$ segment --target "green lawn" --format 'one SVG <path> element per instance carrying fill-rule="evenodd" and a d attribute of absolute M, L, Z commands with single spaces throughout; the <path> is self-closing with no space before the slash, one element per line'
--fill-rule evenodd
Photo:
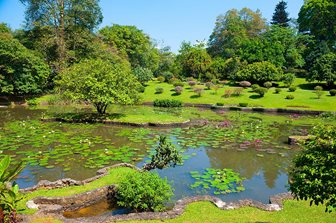
<path fill-rule="evenodd" d="M 226 98 L 222 97 L 226 89 L 235 88 L 230 86 L 226 86 L 218 90 L 217 93 L 213 90 L 204 90 L 201 97 L 197 97 L 191 88 L 186 83 L 183 93 L 180 95 L 175 96 L 173 91 L 174 87 L 173 85 L 166 83 L 161 83 L 154 81 L 149 82 L 144 94 L 142 94 L 144 102 L 151 102 L 157 99 L 176 99 L 186 103 L 215 104 L 219 102 L 223 103 L 228 106 L 234 106 L 240 103 L 248 103 L 250 107 L 280 108 L 299 109 L 319 110 L 332 111 L 336 111 L 336 97 L 331 97 L 328 91 L 324 91 L 324 95 L 319 100 L 317 97 L 313 90 L 312 90 L 316 84 L 307 83 L 303 78 L 297 78 L 294 84 L 298 86 L 297 90 L 294 92 L 288 92 L 287 88 L 282 87 L 282 92 L 279 94 L 274 94 L 275 88 L 271 88 L 264 98 L 258 98 L 256 94 L 252 92 L 250 88 L 244 90 L 243 94 L 238 97 L 234 97 Z M 157 87 L 161 87 L 165 90 L 162 94 L 155 94 L 155 90 Z M 285 99 L 285 97 L 290 94 L 296 97 L 292 100 Z M 205 86 L 196 86 L 200 88 Z"/>

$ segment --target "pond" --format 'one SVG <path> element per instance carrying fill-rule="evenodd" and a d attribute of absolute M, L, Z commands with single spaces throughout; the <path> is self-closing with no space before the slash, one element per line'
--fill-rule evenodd
<path fill-rule="evenodd" d="M 61 111 L 62 108 L 29 109 L 21 107 L 15 108 L 0 108 L 0 155 L 11 154 L 17 162 L 22 160 L 28 163 L 17 180 L 21 188 L 33 186 L 41 180 L 47 180 L 54 181 L 61 178 L 70 178 L 81 180 L 94 176 L 98 169 L 122 162 L 132 163 L 140 167 L 145 164 L 157 143 L 157 137 L 162 134 L 167 136 L 178 148 L 183 154 L 184 164 L 176 167 L 158 171 L 162 177 L 167 177 L 175 189 L 174 201 L 187 196 L 202 195 L 208 194 L 217 196 L 226 201 L 231 201 L 243 199 L 252 199 L 266 203 L 270 202 L 268 196 L 287 191 L 288 169 L 295 154 L 299 151 L 299 147 L 287 145 L 288 135 L 305 135 L 311 126 L 303 123 L 311 123 L 318 120 L 312 117 L 302 117 L 286 115 L 270 115 L 254 113 L 230 112 L 216 113 L 216 118 L 208 120 L 201 110 L 197 111 L 201 119 L 196 126 L 181 128 L 143 128 L 108 126 L 100 124 L 80 124 L 44 123 L 39 120 L 47 110 Z M 200 174 L 205 173 L 206 168 L 217 169 L 227 168 L 239 173 L 243 179 L 244 191 L 237 193 L 218 194 L 213 188 L 191 187 L 196 181 L 193 175 L 197 170 Z"/>

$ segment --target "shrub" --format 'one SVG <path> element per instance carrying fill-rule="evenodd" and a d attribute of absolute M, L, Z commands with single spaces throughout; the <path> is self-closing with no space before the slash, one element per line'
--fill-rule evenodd
<path fill-rule="evenodd" d="M 161 83 L 165 82 L 165 77 L 161 76 L 159 76 L 158 78 L 157 76 L 157 81 L 159 81 Z"/>
<path fill-rule="evenodd" d="M 56 94 L 57 95 L 51 95 L 51 96 L 47 98 L 47 101 L 48 105 L 53 105 L 60 104 L 63 100 L 61 96 Z"/>
<path fill-rule="evenodd" d="M 242 88 L 234 88 L 233 95 L 237 97 L 241 95 L 243 93 L 244 89 Z"/>
<path fill-rule="evenodd" d="M 183 87 L 179 86 L 176 86 L 175 89 L 174 89 L 176 94 L 178 95 L 182 94 L 183 90 Z"/>
<path fill-rule="evenodd" d="M 287 95 L 286 98 L 288 100 L 293 100 L 295 98 L 294 95 Z"/>
<path fill-rule="evenodd" d="M 214 84 L 219 84 L 219 80 L 215 78 L 210 81 Z"/>
<path fill-rule="evenodd" d="M 188 81 L 188 85 L 191 87 L 195 86 L 196 84 L 197 86 L 197 82 L 195 81 Z"/>
<path fill-rule="evenodd" d="M 133 73 L 140 83 L 143 84 L 151 80 L 152 80 L 153 76 L 153 72 L 150 69 L 141 67 L 135 67 L 137 68 L 133 69 Z"/>
<path fill-rule="evenodd" d="M 329 92 L 331 96 L 336 96 L 336 89 L 331 89 L 333 90 L 329 90 L 331 91 Z"/>
<path fill-rule="evenodd" d="M 224 103 L 220 102 L 217 102 L 216 105 L 219 106 L 224 106 Z"/>
<path fill-rule="evenodd" d="M 247 81 L 241 81 L 239 84 L 240 86 L 246 88 L 251 87 L 251 83 Z"/>
<path fill-rule="evenodd" d="M 174 77 L 173 77 L 169 79 L 165 79 L 168 80 L 168 83 L 173 84 L 176 82 L 180 82 L 180 80 L 178 78 Z"/>
<path fill-rule="evenodd" d="M 319 100 L 323 94 L 323 87 L 319 86 L 317 86 L 314 88 L 314 92 L 317 96 Z"/>
<path fill-rule="evenodd" d="M 195 93 L 199 96 L 197 97 L 201 97 L 201 96 L 203 92 L 203 88 L 194 88 L 194 93 Z"/>
<path fill-rule="evenodd" d="M 290 86 L 288 89 L 289 92 L 295 92 L 297 89 L 297 87 L 295 86 Z"/>
<path fill-rule="evenodd" d="M 162 75 L 165 79 L 165 81 L 168 81 L 174 77 L 173 73 L 172 73 L 168 71 L 163 73 L 162 74 Z"/>
<path fill-rule="evenodd" d="M 196 80 L 192 77 L 190 77 L 186 78 L 186 80 L 187 82 L 194 81 Z"/>
<path fill-rule="evenodd" d="M 175 87 L 179 87 L 177 86 L 184 87 L 184 83 L 182 81 L 178 80 L 174 82 L 173 85 Z"/>
<path fill-rule="evenodd" d="M 287 87 L 292 85 L 296 77 L 295 74 L 291 73 L 288 73 L 284 75 L 282 79 L 282 80 L 285 84 Z"/>
<path fill-rule="evenodd" d="M 277 94 L 279 94 L 282 90 L 283 89 L 277 88 L 275 90 L 276 95 Z"/>
<path fill-rule="evenodd" d="M 231 89 L 226 89 L 223 96 L 221 96 L 227 98 L 231 97 L 232 93 L 233 95 L 233 90 Z"/>
<path fill-rule="evenodd" d="M 268 88 L 268 89 L 272 87 L 273 84 L 270 82 L 265 82 L 264 85 L 264 87 Z"/>
<path fill-rule="evenodd" d="M 30 106 L 37 106 L 38 104 L 37 99 L 36 98 L 32 98 L 27 100 L 27 104 Z"/>
<path fill-rule="evenodd" d="M 248 105 L 248 103 L 239 103 L 239 106 L 242 107 L 247 107 Z"/>
<path fill-rule="evenodd" d="M 154 211 L 156 212 L 165 210 L 165 203 L 168 202 L 173 194 L 173 190 L 169 184 L 166 178 L 163 179 L 157 174 L 149 172 L 136 172 L 127 174 L 118 186 L 118 188 L 116 196 L 118 205 L 124 207 L 132 209 L 138 211 Z"/>
<path fill-rule="evenodd" d="M 139 91 L 137 92 L 144 93 L 145 91 L 145 87 L 142 85 L 138 85 L 137 90 Z"/>
<path fill-rule="evenodd" d="M 162 99 L 156 99 L 153 103 L 154 107 L 182 107 L 182 102 L 178 100 Z"/>
<path fill-rule="evenodd" d="M 156 87 L 155 92 L 157 94 L 162 94 L 164 92 L 164 88 L 162 87 Z"/>
<path fill-rule="evenodd" d="M 219 86 L 217 85 L 213 85 L 212 88 L 214 90 L 214 94 L 217 94 L 217 90 L 218 92 Z"/>
<path fill-rule="evenodd" d="M 267 93 L 268 89 L 266 88 L 260 87 L 256 89 L 255 92 L 256 93 L 261 97 L 265 97 L 263 96 Z"/>
<path fill-rule="evenodd" d="M 257 88 L 261 87 L 257 84 L 253 84 L 251 87 L 254 92 Z"/>
<path fill-rule="evenodd" d="M 209 82 L 205 83 L 205 86 L 207 90 L 210 90 L 213 85 L 213 83 L 212 82 Z"/>
<path fill-rule="evenodd" d="M 230 82 L 226 80 L 222 80 L 218 82 L 220 83 L 218 84 L 225 85 L 229 83 Z"/>

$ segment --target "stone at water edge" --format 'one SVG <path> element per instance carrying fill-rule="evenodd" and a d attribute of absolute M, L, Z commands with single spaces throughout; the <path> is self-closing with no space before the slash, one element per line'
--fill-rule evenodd
<path fill-rule="evenodd" d="M 26 207 L 29 209 L 38 209 L 39 207 L 39 205 L 35 204 L 33 200 L 29 200 L 26 204 Z"/>

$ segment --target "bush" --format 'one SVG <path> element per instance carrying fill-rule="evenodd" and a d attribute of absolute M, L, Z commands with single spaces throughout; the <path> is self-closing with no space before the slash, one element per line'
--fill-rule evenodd
<path fill-rule="evenodd" d="M 194 88 L 194 93 L 195 93 L 199 96 L 197 97 L 201 97 L 201 96 L 203 92 L 203 88 Z"/>
<path fill-rule="evenodd" d="M 331 89 L 333 90 L 329 90 L 331 91 L 329 92 L 331 96 L 336 96 L 336 89 Z"/>
<path fill-rule="evenodd" d="M 168 80 L 168 83 L 173 84 L 176 82 L 180 82 L 180 80 L 178 78 L 174 77 L 170 78 L 172 79 L 165 79 Z"/>
<path fill-rule="evenodd" d="M 319 100 L 323 94 L 323 87 L 319 86 L 317 86 L 313 89 L 316 90 L 314 92 L 317 96 Z"/>
<path fill-rule="evenodd" d="M 153 76 L 153 74 L 151 70 L 147 68 L 139 67 L 135 67 L 137 68 L 133 69 L 133 73 L 140 83 L 143 84 L 151 80 L 152 80 Z"/>
<path fill-rule="evenodd" d="M 242 88 L 234 88 L 233 95 L 237 97 L 241 95 L 243 93 L 244 89 Z"/>
<path fill-rule="evenodd" d="M 156 87 L 155 92 L 157 94 L 162 94 L 164 92 L 164 88 L 162 87 Z"/>
<path fill-rule="evenodd" d="M 248 103 L 239 103 L 239 106 L 242 107 L 247 107 L 248 105 Z"/>
<path fill-rule="evenodd" d="M 295 86 L 290 86 L 288 89 L 289 92 L 295 92 L 297 89 L 297 87 Z"/>
<path fill-rule="evenodd" d="M 217 94 L 218 89 L 220 88 L 219 85 L 213 85 L 212 88 L 214 90 L 214 94 Z"/>
<path fill-rule="evenodd" d="M 158 78 L 157 76 L 157 81 L 159 81 L 161 83 L 165 82 L 165 77 L 161 76 L 159 76 Z"/>
<path fill-rule="evenodd" d="M 173 73 L 172 73 L 168 71 L 163 73 L 162 74 L 162 75 L 165 79 L 165 81 L 168 81 L 174 77 Z"/>
<path fill-rule="evenodd" d="M 27 104 L 30 106 L 37 106 L 38 104 L 37 99 L 36 98 L 32 98 L 27 100 Z"/>
<path fill-rule="evenodd" d="M 256 93 L 261 97 L 265 97 L 264 96 L 268 91 L 268 89 L 266 88 L 260 87 L 256 89 L 255 92 Z"/>
<path fill-rule="evenodd" d="M 273 84 L 270 82 L 265 82 L 264 85 L 264 87 L 268 88 L 268 89 L 272 87 Z"/>
<path fill-rule="evenodd" d="M 195 81 L 188 81 L 188 85 L 191 87 L 195 86 L 196 84 L 197 86 L 197 82 Z"/>
<path fill-rule="evenodd" d="M 139 85 L 137 88 L 138 92 L 143 93 L 145 92 L 145 87 L 143 85 Z"/>
<path fill-rule="evenodd" d="M 282 80 L 285 84 L 287 87 L 292 85 L 296 77 L 295 74 L 291 73 L 288 73 L 284 75 L 282 79 Z"/>
<path fill-rule="evenodd" d="M 279 94 L 282 90 L 283 89 L 277 88 L 275 90 L 276 95 L 277 94 Z"/>
<path fill-rule="evenodd" d="M 293 100 L 295 98 L 294 95 L 287 95 L 286 98 L 288 100 Z"/>
<path fill-rule="evenodd" d="M 178 100 L 162 99 L 156 99 L 153 103 L 154 107 L 182 107 L 182 102 Z"/>
<path fill-rule="evenodd" d="M 323 91 L 323 87 L 319 86 L 317 86 L 313 89 L 316 91 Z"/>
<path fill-rule="evenodd" d="M 257 88 L 259 88 L 261 87 L 257 84 L 253 84 L 251 87 L 254 92 Z"/>
<path fill-rule="evenodd" d="M 210 90 L 211 88 L 214 84 L 212 82 L 209 82 L 205 83 L 205 86 L 207 90 Z"/>
<path fill-rule="evenodd" d="M 174 89 L 176 94 L 178 95 L 182 94 L 183 90 L 183 87 L 179 86 L 176 86 L 175 89 Z"/>
<path fill-rule="evenodd" d="M 220 102 L 217 102 L 216 105 L 219 106 L 224 106 L 224 103 Z"/>
<path fill-rule="evenodd" d="M 239 84 L 240 86 L 246 88 L 251 87 L 251 83 L 247 81 L 241 81 Z"/>
<path fill-rule="evenodd" d="M 178 80 L 174 82 L 173 85 L 175 87 L 179 87 L 177 86 L 181 87 L 184 87 L 184 83 L 182 81 Z"/>
<path fill-rule="evenodd" d="M 231 89 L 226 89 L 223 96 L 221 97 L 230 98 L 233 93 L 233 90 Z"/>
<path fill-rule="evenodd" d="M 63 100 L 61 96 L 57 94 L 53 95 L 51 95 L 51 96 L 47 98 L 47 101 L 48 105 L 53 105 L 60 104 Z"/>
<path fill-rule="evenodd" d="M 135 172 L 133 173 L 127 174 L 118 186 L 118 188 L 116 196 L 118 205 L 124 207 L 132 209 L 136 211 L 154 211 L 156 212 L 165 210 L 165 203 L 168 202 L 173 194 L 173 190 L 169 184 L 166 178 L 163 179 L 157 174 L 149 172 Z"/>
<path fill-rule="evenodd" d="M 218 84 L 225 85 L 229 83 L 230 82 L 226 80 L 222 80 L 218 82 L 220 83 Z"/>

